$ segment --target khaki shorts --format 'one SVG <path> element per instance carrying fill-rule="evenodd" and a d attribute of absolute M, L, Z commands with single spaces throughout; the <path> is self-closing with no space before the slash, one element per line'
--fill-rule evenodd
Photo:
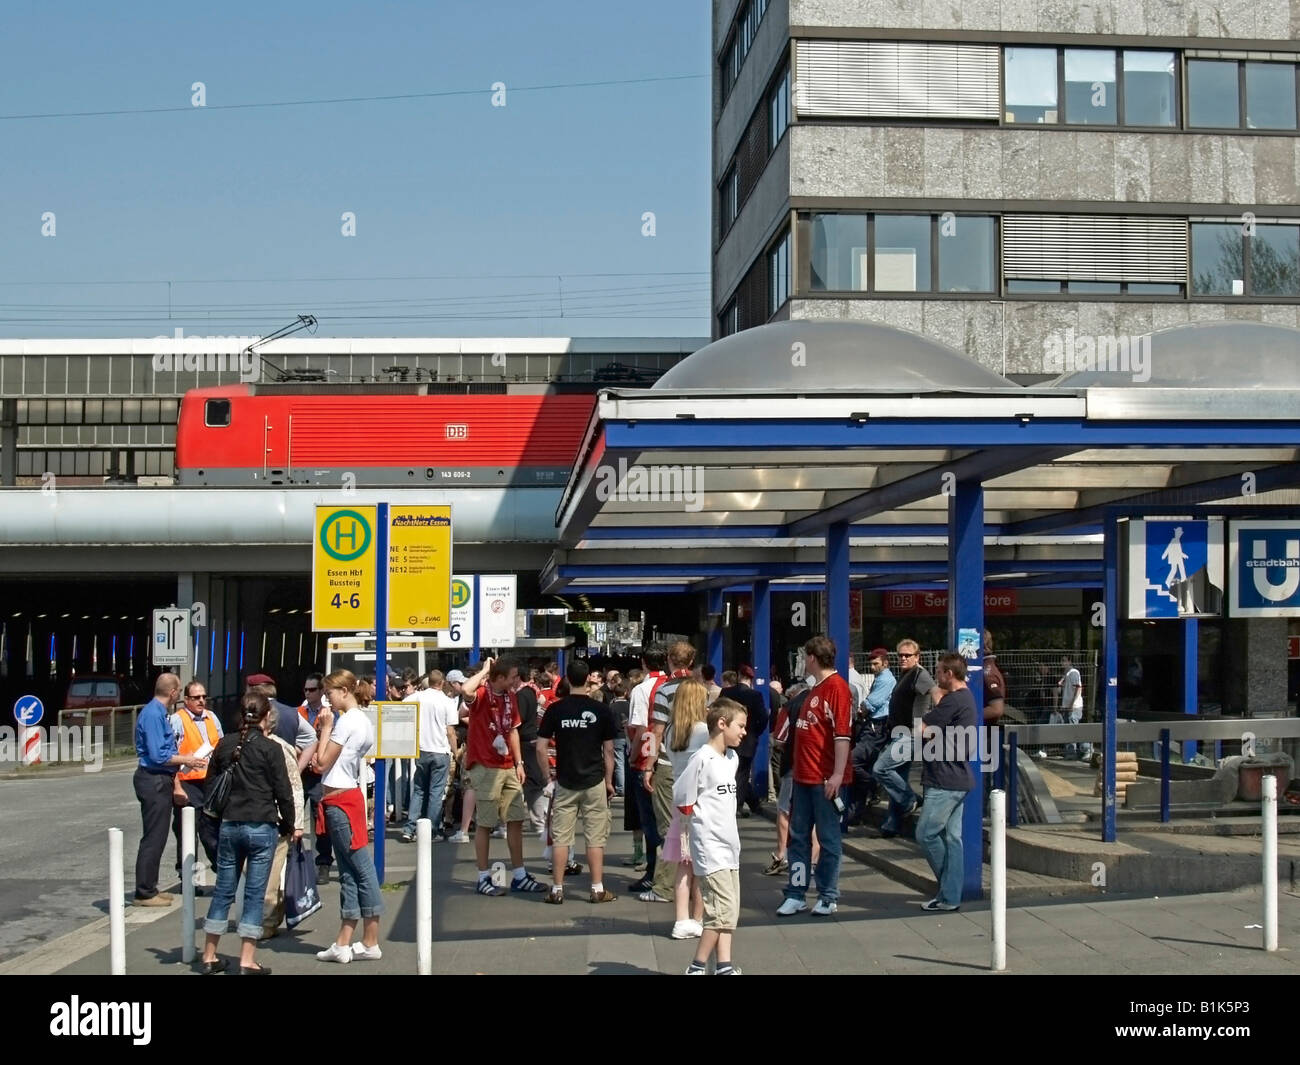
<path fill-rule="evenodd" d="M 495 769 L 476 763 L 468 770 L 469 782 L 476 798 L 475 821 L 479 827 L 494 829 L 502 822 L 523 822 L 527 816 L 522 789 L 514 769 Z"/>
<path fill-rule="evenodd" d="M 738 869 L 719 871 L 705 875 L 701 880 L 701 889 L 705 916 L 703 928 L 721 931 L 731 931 L 737 927 L 740 911 L 740 875 Z"/>
<path fill-rule="evenodd" d="M 584 839 L 588 848 L 604 848 L 609 836 L 611 817 L 604 780 L 584 790 L 570 790 L 556 785 L 551 813 L 552 838 L 555 845 L 570 847 L 574 845 L 576 839 L 577 823 L 581 817 Z"/>

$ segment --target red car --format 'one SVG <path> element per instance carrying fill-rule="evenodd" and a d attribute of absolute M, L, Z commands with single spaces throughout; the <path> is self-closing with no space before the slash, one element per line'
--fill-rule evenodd
<path fill-rule="evenodd" d="M 135 705 L 141 701 L 138 689 L 129 679 L 110 675 L 85 675 L 72 678 L 63 702 L 64 709 L 87 709 Z"/>

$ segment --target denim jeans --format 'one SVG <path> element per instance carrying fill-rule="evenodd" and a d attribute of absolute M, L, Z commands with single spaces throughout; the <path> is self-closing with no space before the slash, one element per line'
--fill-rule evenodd
<path fill-rule="evenodd" d="M 443 828 L 442 814 L 443 798 L 450 768 L 450 758 L 448 754 L 422 752 L 416 764 L 412 784 L 412 800 L 405 828 L 407 833 L 415 834 L 417 820 L 427 817 L 432 821 L 432 831 L 436 834 Z"/>
<path fill-rule="evenodd" d="M 908 781 L 912 749 L 912 740 L 909 736 L 890 740 L 879 754 L 872 770 L 872 775 L 886 791 L 889 799 L 889 810 L 881 826 L 883 831 L 901 832 L 903 816 L 916 804 L 916 797 Z"/>
<path fill-rule="evenodd" d="M 386 759 L 387 765 L 385 800 L 387 806 L 394 806 L 394 801 L 398 796 L 397 789 L 400 783 L 400 795 L 403 812 L 411 808 L 412 775 L 410 771 L 413 761 L 409 759 L 394 759 Z M 398 777 L 399 770 L 401 774 L 400 781 Z"/>
<path fill-rule="evenodd" d="M 938 898 L 941 903 L 958 906 L 961 902 L 964 875 L 962 829 L 963 808 L 968 792 L 948 789 L 927 788 L 916 830 L 916 837 L 938 882 Z"/>
<path fill-rule="evenodd" d="M 627 739 L 625 735 L 617 735 L 614 741 L 614 785 L 616 793 L 623 793 L 625 789 L 625 764 L 627 744 Z"/>
<path fill-rule="evenodd" d="M 795 781 L 793 785 L 788 849 L 789 880 L 783 892 L 785 897 L 804 900 L 806 894 L 811 853 L 811 835 L 815 826 L 820 846 L 820 858 L 813 873 L 819 896 L 828 901 L 836 901 L 839 895 L 838 878 L 842 855 L 842 838 L 840 816 L 832 800 L 826 799 L 823 784 L 802 784 Z"/>
<path fill-rule="evenodd" d="M 352 849 L 354 841 L 347 813 L 336 805 L 328 805 L 326 809 L 326 818 L 335 857 L 338 864 L 342 919 L 347 920 L 379 916 L 383 911 L 380 887 L 374 861 L 367 839 L 363 837 L 357 849 Z"/>
<path fill-rule="evenodd" d="M 216 885 L 204 923 L 204 933 L 220 935 L 227 931 L 228 915 L 235 897 L 241 866 L 245 877 L 243 906 L 236 933 L 242 938 L 256 940 L 261 936 L 265 894 L 275 848 L 279 838 L 277 825 L 270 823 L 223 821 L 220 829 Z"/>

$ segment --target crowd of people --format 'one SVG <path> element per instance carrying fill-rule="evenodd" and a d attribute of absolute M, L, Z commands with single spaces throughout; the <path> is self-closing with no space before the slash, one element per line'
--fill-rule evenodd
<path fill-rule="evenodd" d="M 478 895 L 538 895 L 549 905 L 564 905 L 584 867 L 573 859 L 580 829 L 589 870 L 588 903 L 616 902 L 604 856 L 613 827 L 612 801 L 623 796 L 622 828 L 632 834 L 630 893 L 643 902 L 674 906 L 671 938 L 700 940 L 688 974 L 740 974 L 731 957 L 741 895 L 739 822 L 776 800 L 776 846 L 762 874 L 786 879 L 777 917 L 807 912 L 809 887 L 816 887 L 813 917 L 837 913 L 843 832 L 880 793 L 889 804 L 880 835 L 895 836 L 919 806 L 916 837 L 935 874 L 939 891 L 922 909 L 951 911 L 960 906 L 962 881 L 961 806 L 976 782 L 968 762 L 922 757 L 911 736 L 916 718 L 935 729 L 973 727 L 976 707 L 966 684 L 966 660 L 951 652 L 940 657 L 934 678 L 921 666 L 916 641 L 899 642 L 897 676 L 883 647 L 870 652 L 870 682 L 854 671 L 838 673 L 834 642 L 820 635 L 805 644 L 803 676 L 787 690 L 774 678 L 765 697 L 752 666 L 717 674 L 687 641 L 645 648 L 638 668 L 599 670 L 575 657 L 561 676 L 556 662 L 530 666 L 487 657 L 472 673 L 410 670 L 388 677 L 385 696 L 417 704 L 419 751 L 411 773 L 391 778 L 407 797 L 391 807 L 405 843 L 414 841 L 418 820 L 430 819 L 438 842 L 473 843 Z M 338 865 L 342 918 L 336 941 L 316 956 L 326 963 L 381 959 L 378 931 L 383 904 L 371 851 L 367 791 L 375 736 L 363 708 L 375 697 L 375 678 L 339 671 L 308 676 L 299 707 L 279 702 L 273 678 L 254 673 L 240 704 L 239 731 L 226 734 L 207 706 L 204 685 L 163 674 L 138 720 L 136 790 L 145 824 L 136 866 L 136 906 L 170 905 L 156 883 L 170 816 L 179 841 L 180 810 L 195 806 L 199 842 L 217 874 L 207 917 L 202 972 L 228 969 L 216 952 L 243 872 L 239 972 L 250 975 L 270 972 L 255 961 L 256 943 L 276 934 L 286 912 L 280 877 L 287 855 L 312 830 L 318 884 Z M 525 828 L 542 840 L 550 885 L 528 871 L 524 855 Z M 493 876 L 492 839 L 504 838 L 509 861 L 505 877 Z M 771 732 L 771 763 L 756 767 L 759 737 Z M 923 799 L 908 780 L 914 760 L 922 760 Z"/>

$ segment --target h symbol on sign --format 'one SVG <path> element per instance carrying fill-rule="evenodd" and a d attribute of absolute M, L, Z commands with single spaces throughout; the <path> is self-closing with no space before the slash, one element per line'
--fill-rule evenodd
<path fill-rule="evenodd" d="M 342 529 L 342 522 L 341 519 L 333 524 L 335 541 L 334 546 L 336 550 L 340 549 L 341 541 L 345 538 L 349 539 L 351 549 L 356 550 L 357 534 L 357 523 L 352 521 L 347 532 Z"/>

